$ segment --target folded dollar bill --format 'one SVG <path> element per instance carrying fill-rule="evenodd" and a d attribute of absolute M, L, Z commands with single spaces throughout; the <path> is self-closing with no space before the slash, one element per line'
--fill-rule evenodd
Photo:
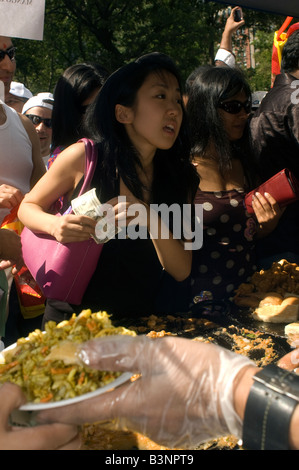
<path fill-rule="evenodd" d="M 95 229 L 95 236 L 93 236 L 94 240 L 98 243 L 105 243 L 111 239 L 115 237 L 119 230 L 115 225 L 115 220 L 111 220 L 107 221 L 107 217 L 103 214 L 107 209 L 103 211 L 103 206 L 99 200 L 96 194 L 96 189 L 94 188 L 83 194 L 79 196 L 71 201 L 72 211 L 77 215 L 84 215 L 92 218 L 97 221 Z"/>

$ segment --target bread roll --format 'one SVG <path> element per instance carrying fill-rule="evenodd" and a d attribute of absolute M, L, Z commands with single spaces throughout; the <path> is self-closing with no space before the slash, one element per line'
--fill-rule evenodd
<path fill-rule="evenodd" d="M 286 325 L 284 330 L 285 334 L 288 338 L 297 336 L 298 340 L 299 338 L 299 322 L 295 322 Z"/>
<path fill-rule="evenodd" d="M 283 296 L 276 292 L 256 292 L 246 295 L 238 295 L 234 297 L 234 302 L 237 306 L 254 308 L 261 307 L 265 305 L 280 305 L 283 300 Z"/>
<path fill-rule="evenodd" d="M 283 300 L 281 304 L 282 306 L 287 305 L 299 305 L 299 298 L 294 296 L 290 296 L 288 297 L 287 297 Z"/>
<path fill-rule="evenodd" d="M 282 295 L 278 294 L 280 293 L 270 292 L 272 293 L 266 293 L 264 298 L 262 298 L 259 304 L 259 307 L 262 307 L 268 305 L 278 305 L 282 304 L 283 300 L 284 300 Z"/>
<path fill-rule="evenodd" d="M 295 342 L 295 341 L 299 343 L 299 322 L 294 322 L 296 323 L 289 323 L 289 324 L 285 326 L 284 331 L 289 343 Z"/>
<path fill-rule="evenodd" d="M 260 321 L 274 323 L 289 323 L 296 322 L 299 317 L 299 305 L 284 305 L 286 306 L 278 305 L 266 305 L 255 309 L 252 314 L 254 319 Z"/>

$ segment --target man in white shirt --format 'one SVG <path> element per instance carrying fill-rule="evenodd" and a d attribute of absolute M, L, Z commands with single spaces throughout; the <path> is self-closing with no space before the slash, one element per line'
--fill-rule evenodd
<path fill-rule="evenodd" d="M 53 95 L 50 93 L 39 93 L 39 94 L 29 99 L 24 105 L 22 110 L 22 114 L 26 116 L 30 119 L 34 126 L 40 141 L 41 152 L 41 156 L 45 165 L 46 166 L 50 153 L 50 148 L 52 140 L 52 125 Z"/>
<path fill-rule="evenodd" d="M 4 97 L 0 97 L 1 98 L 8 99 L 9 95 L 10 88 L 16 68 L 15 53 L 15 48 L 10 37 L 0 36 L 0 79 L 4 85 Z"/>
<path fill-rule="evenodd" d="M 15 207 L 20 203 L 24 196 L 34 185 L 45 172 L 45 167 L 41 158 L 40 142 L 34 127 L 30 120 L 10 107 L 5 104 L 4 100 L 8 99 L 12 80 L 16 69 L 15 52 L 11 39 L 0 35 L 0 84 L 2 93 L 0 99 L 0 224 L 5 216 Z M 9 293 L 12 281 L 11 269 L 6 270 L 8 285 L 8 293 Z M 14 325 L 11 329 L 7 328 L 5 334 L 12 333 L 19 337 L 18 331 Z M 16 308 L 9 308 L 9 318 L 12 320 L 17 313 Z M 33 330 L 27 320 L 29 331 Z M 16 296 L 9 296 L 13 300 Z"/>
<path fill-rule="evenodd" d="M 22 83 L 21 83 L 13 81 L 11 83 L 9 95 L 7 99 L 5 101 L 8 106 L 14 109 L 18 112 L 21 113 L 24 105 L 27 101 L 28 99 L 32 98 L 33 95 L 29 89 L 25 87 L 26 86 Z"/>

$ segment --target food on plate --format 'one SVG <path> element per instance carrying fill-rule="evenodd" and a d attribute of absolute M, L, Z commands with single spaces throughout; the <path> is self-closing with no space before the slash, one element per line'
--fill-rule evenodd
<path fill-rule="evenodd" d="M 279 305 L 266 305 L 262 307 L 259 307 L 254 310 L 252 314 L 254 319 L 265 322 L 274 323 L 287 323 L 296 322 L 299 317 L 299 305 L 283 305 L 283 303 Z"/>
<path fill-rule="evenodd" d="M 290 343 L 297 342 L 298 342 L 297 347 L 299 344 L 299 322 L 292 322 L 294 323 L 287 324 L 285 327 L 285 334 L 287 338 Z"/>
<path fill-rule="evenodd" d="M 29 334 L 28 338 L 21 338 L 17 341 L 16 346 L 3 352 L 3 364 L 0 364 L 0 384 L 9 381 L 21 386 L 29 402 L 36 403 L 44 403 L 73 398 L 95 390 L 115 380 L 120 374 L 119 372 L 101 371 L 93 370 L 77 363 L 66 363 L 60 359 L 49 360 L 49 354 L 59 345 L 69 341 L 77 345 L 87 340 L 103 336 L 121 334 L 136 336 L 135 332 L 123 327 L 114 327 L 107 312 L 93 313 L 89 310 L 84 310 L 77 317 L 74 313 L 71 319 L 57 324 L 51 321 L 46 324 L 45 331 L 36 330 Z"/>

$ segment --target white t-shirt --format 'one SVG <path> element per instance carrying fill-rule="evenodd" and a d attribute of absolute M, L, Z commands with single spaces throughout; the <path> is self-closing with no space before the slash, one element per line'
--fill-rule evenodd
<path fill-rule="evenodd" d="M 7 118 L 5 123 L 0 126 L 0 184 L 6 184 L 17 188 L 25 195 L 30 189 L 30 181 L 33 169 L 32 150 L 32 143 L 25 129 L 17 112 L 6 105 L 0 99 L 0 105 L 2 105 Z M 0 222 L 4 217 L 10 210 L 0 208 Z"/>

